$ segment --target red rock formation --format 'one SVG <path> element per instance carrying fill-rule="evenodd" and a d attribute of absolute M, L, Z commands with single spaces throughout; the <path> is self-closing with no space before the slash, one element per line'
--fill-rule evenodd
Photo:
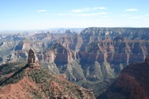
<path fill-rule="evenodd" d="M 149 64 L 149 59 L 147 58 L 146 58 L 144 63 L 139 63 L 131 64 L 122 70 L 119 75 L 115 83 L 107 90 L 102 97 L 99 97 L 99 99 L 149 99 L 149 84 L 148 86 L 149 80 L 149 66 L 148 62 Z"/>
<path fill-rule="evenodd" d="M 89 62 L 93 60 L 95 61 L 93 62 L 97 61 L 100 62 L 117 63 L 117 64 L 120 63 L 126 63 L 141 62 L 143 61 L 146 55 L 148 55 L 149 51 L 149 47 L 147 46 L 149 43 L 149 41 L 124 41 L 120 42 L 103 40 L 104 41 L 101 41 L 89 44 L 90 45 L 86 46 L 84 50 L 79 51 L 79 54 L 83 60 L 85 60 Z"/>
<path fill-rule="evenodd" d="M 38 58 L 37 58 L 36 54 L 33 49 L 30 49 L 28 53 L 28 64 L 30 67 L 39 66 Z"/>
<path fill-rule="evenodd" d="M 24 72 L 26 73 L 24 77 L 21 80 L 14 84 L 9 84 L 4 86 L 0 88 L 0 98 L 3 99 L 10 99 L 14 98 L 27 99 L 35 99 L 35 97 L 41 98 L 44 99 L 50 99 L 48 98 L 57 99 L 80 99 L 78 98 L 85 99 L 96 99 L 91 91 L 78 86 L 70 82 L 69 82 L 64 78 L 60 76 L 52 74 L 50 74 L 51 76 L 51 78 L 48 78 L 44 80 L 45 82 L 36 83 L 30 76 L 31 72 L 36 71 L 37 71 L 37 68 L 29 68 Z M 44 83 L 46 82 L 48 82 L 46 86 Z M 49 86 L 49 88 L 45 87 L 48 86 Z M 39 70 L 40 72 L 40 68 L 38 68 Z M 44 79 L 44 75 L 42 75 L 43 77 Z M 35 74 L 38 75 L 38 73 Z M 50 93 L 52 94 L 49 94 Z"/>
<path fill-rule="evenodd" d="M 58 63 L 65 64 L 66 64 L 74 60 L 75 58 L 76 60 L 76 53 L 66 48 L 60 44 L 55 44 L 55 46 L 54 44 L 52 48 L 51 46 L 51 49 L 46 50 L 46 51 L 43 56 L 41 60 L 48 61 L 46 62 L 55 63 L 53 62 L 60 64 Z"/>
<path fill-rule="evenodd" d="M 38 60 L 35 53 L 32 49 L 30 49 L 28 54 L 28 64 L 21 69 L 5 80 L 0 85 L 0 98 L 3 99 L 11 99 L 15 98 L 24 99 L 33 99 L 37 98 L 44 99 L 96 99 L 91 91 L 76 85 L 66 80 L 64 75 L 55 75 L 41 68 L 38 63 Z M 33 66 L 32 67 L 32 68 L 29 67 Z M 39 66 L 38 67 L 38 68 L 35 67 Z"/>

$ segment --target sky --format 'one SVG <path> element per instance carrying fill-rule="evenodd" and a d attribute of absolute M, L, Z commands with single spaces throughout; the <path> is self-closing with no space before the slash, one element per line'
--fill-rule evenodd
<path fill-rule="evenodd" d="M 0 0 L 0 30 L 29 30 L 38 29 L 59 28 L 76 28 L 95 27 L 149 27 L 149 0 L 96 0 Z"/>

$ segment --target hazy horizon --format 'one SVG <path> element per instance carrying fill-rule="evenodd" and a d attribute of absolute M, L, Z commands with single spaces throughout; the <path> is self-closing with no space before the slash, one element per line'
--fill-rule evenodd
<path fill-rule="evenodd" d="M 18 32 L 16 31 L 23 32 L 28 31 L 26 32 L 31 31 L 44 31 L 55 30 L 59 30 L 63 29 L 68 30 L 76 29 L 80 29 L 93 28 L 149 28 L 149 27 L 84 27 L 80 28 L 82 27 L 76 28 L 72 28 L 74 27 L 70 28 L 72 27 L 68 28 L 53 28 L 39 29 L 16 29 L 12 30 L 14 29 L 10 30 L 0 30 L 0 32 L 6 31 L 9 32 L 16 32 L 14 31 Z"/>
<path fill-rule="evenodd" d="M 127 0 L 123 1 L 115 0 L 91 0 L 73 0 L 69 1 L 65 0 L 54 0 L 56 1 L 48 0 L 6 0 L 1 0 L 0 3 L 0 11 L 1 15 L 0 22 L 0 31 L 25 30 L 43 30 L 53 28 L 77 28 L 98 27 L 130 27 L 139 28 L 137 27 L 145 28 L 149 27 L 149 14 L 148 10 L 149 8 L 148 3 L 149 5 L 149 1 L 145 0 L 130 0 L 132 1 Z"/>

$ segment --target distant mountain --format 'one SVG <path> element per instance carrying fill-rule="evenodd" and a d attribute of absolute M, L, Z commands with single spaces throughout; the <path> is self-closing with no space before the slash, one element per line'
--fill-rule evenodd
<path fill-rule="evenodd" d="M 84 88 L 78 86 L 66 80 L 65 76 L 63 75 L 56 75 L 46 70 L 41 67 L 36 56 L 36 55 L 32 49 L 29 51 L 28 64 L 23 67 L 15 72 L 11 74 L 0 83 L 0 98 L 3 99 L 9 98 L 10 99 L 16 98 L 23 99 L 29 99 L 27 98 L 34 99 L 96 99 L 91 91 Z"/>
<path fill-rule="evenodd" d="M 57 34 L 62 33 L 64 33 L 68 31 L 72 32 L 73 34 L 73 32 L 78 33 L 79 33 L 85 28 L 49 28 L 48 32 L 49 31 L 51 33 L 59 33 Z"/>

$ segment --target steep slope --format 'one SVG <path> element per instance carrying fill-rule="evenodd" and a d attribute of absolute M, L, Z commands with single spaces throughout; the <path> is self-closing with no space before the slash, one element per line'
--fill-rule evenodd
<path fill-rule="evenodd" d="M 128 40 L 120 41 L 102 40 L 104 41 L 95 42 L 91 43 L 88 45 L 83 49 L 78 52 L 79 56 L 81 60 L 81 66 L 83 67 L 83 71 L 84 70 L 90 69 L 89 70 L 88 74 L 90 72 L 98 73 L 98 77 L 97 74 L 93 74 L 99 79 L 104 78 L 111 78 L 116 77 L 119 72 L 127 65 L 131 63 L 138 62 L 143 62 L 144 58 L 149 55 L 149 49 L 148 44 L 149 46 L 149 41 L 132 41 Z"/>
<path fill-rule="evenodd" d="M 121 71 L 115 83 L 109 87 L 109 88 L 104 94 L 99 97 L 99 99 L 149 99 L 149 71 L 148 73 L 149 69 L 149 59 L 147 58 L 146 58 L 144 63 L 136 63 L 128 65 L 128 66 Z"/>
<path fill-rule="evenodd" d="M 12 75 L 14 73 L 20 69 L 24 66 L 25 66 L 26 62 L 22 61 L 19 62 L 9 63 L 1 65 L 0 66 L 0 83 L 1 83 L 6 79 Z"/>
<path fill-rule="evenodd" d="M 85 79 L 84 74 L 83 76 L 83 71 L 79 62 L 80 61 L 76 59 L 76 52 L 75 52 L 71 50 L 66 48 L 59 43 L 56 43 L 54 44 L 42 54 L 40 55 L 39 56 L 41 60 L 41 63 L 45 65 L 48 65 L 48 67 L 52 72 L 55 71 L 55 73 L 64 73 L 66 74 L 68 79 L 71 81 L 76 81 Z"/>
<path fill-rule="evenodd" d="M 0 84 L 0 98 L 3 99 L 21 98 L 22 99 L 95 99 L 95 98 L 92 92 L 89 90 L 83 88 L 71 83 L 72 82 L 67 81 L 63 75 L 56 75 L 52 73 L 51 73 L 44 69 L 39 65 L 38 60 L 33 50 L 31 49 L 29 52 L 28 64 L 20 69 L 9 77 L 4 81 Z"/>

